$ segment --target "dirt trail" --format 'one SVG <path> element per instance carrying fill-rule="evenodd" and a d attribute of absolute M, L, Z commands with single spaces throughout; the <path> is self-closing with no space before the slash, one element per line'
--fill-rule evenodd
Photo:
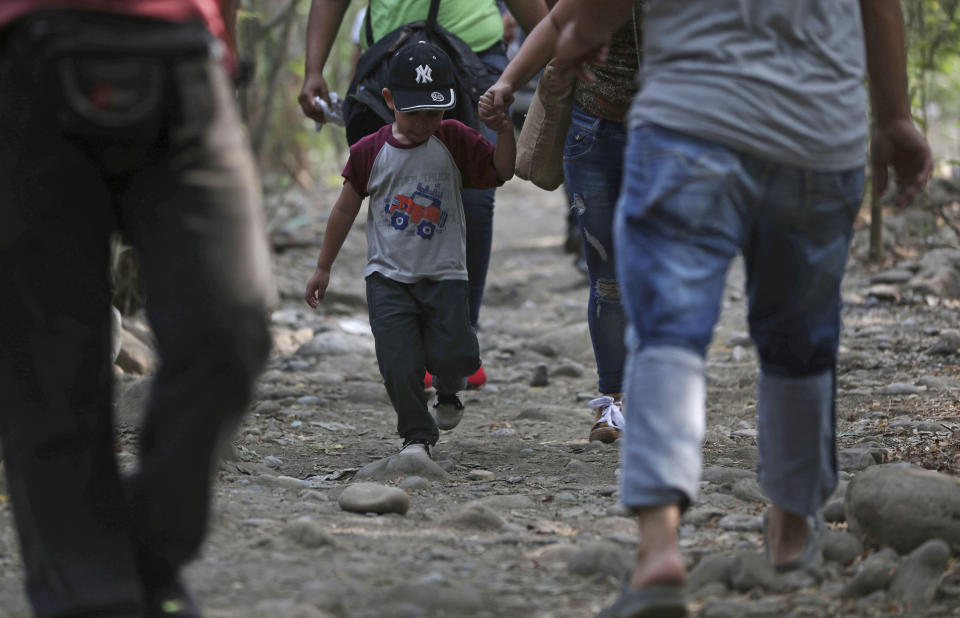
<path fill-rule="evenodd" d="M 273 238 L 286 249 L 275 257 L 281 302 L 272 319 L 277 346 L 231 454 L 218 471 L 216 504 L 209 541 L 187 575 L 209 617 L 373 617 L 462 616 L 586 618 L 613 599 L 619 575 L 629 564 L 636 530 L 617 504 L 618 448 L 585 440 L 593 417 L 585 402 L 596 395 L 596 377 L 586 321 L 587 281 L 561 249 L 564 232 L 562 192 L 544 193 L 515 179 L 497 194 L 494 251 L 479 333 L 488 386 L 465 394 L 466 415 L 459 428 L 443 434 L 433 456 L 448 472 L 447 480 L 391 479 L 383 485 L 405 484 L 411 505 L 406 515 L 363 515 L 343 511 L 336 500 L 360 467 L 396 452 L 395 418 L 379 379 L 363 303 L 364 238 L 361 217 L 335 267 L 328 301 L 315 313 L 302 302 L 302 289 L 313 268 L 323 220 L 334 196 L 327 192 L 315 203 L 292 195 L 276 212 Z M 889 383 L 915 383 L 927 375 L 957 380 L 957 357 L 925 355 L 940 330 L 956 326 L 957 306 L 942 302 L 883 303 L 865 294 L 867 271 L 854 260 L 846 286 L 845 332 L 838 387 L 841 449 L 869 440 L 882 450 L 881 458 L 930 463 L 931 452 L 922 450 L 938 435 L 897 431 L 890 424 L 897 417 L 941 423 L 947 436 L 960 426 L 957 389 L 885 392 Z M 709 354 L 708 428 L 704 465 L 719 471 L 703 484 L 703 499 L 684 521 L 680 536 L 691 565 L 714 552 L 760 551 L 759 515 L 766 506 L 755 485 L 755 352 L 746 336 L 741 270 L 736 264 L 729 277 L 723 316 Z M 842 601 L 838 591 L 856 567 L 829 563 L 822 581 L 793 581 L 745 592 L 714 586 L 699 591 L 690 602 L 695 615 L 871 616 L 904 611 L 889 597 Z M 9 508 L 0 502 L 0 617 L 27 615 Z M 135 434 L 125 429 L 120 436 L 121 458 L 130 461 Z M 550 383 L 540 388 L 528 385 L 538 365 L 546 364 Z M 953 612 L 958 599 L 943 595 L 930 615 Z M 945 449 L 943 467 L 956 474 L 955 439 L 953 450 Z M 960 575 L 952 565 L 944 590 L 960 588 Z M 307 342 L 322 354 L 313 356 L 300 346 Z"/>

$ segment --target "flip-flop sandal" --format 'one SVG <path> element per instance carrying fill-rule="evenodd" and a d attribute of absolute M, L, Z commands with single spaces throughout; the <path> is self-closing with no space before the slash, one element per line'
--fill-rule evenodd
<path fill-rule="evenodd" d="M 806 546 L 802 554 L 786 562 L 772 565 L 776 572 L 783 573 L 798 570 L 816 570 L 821 566 L 823 558 L 821 549 L 819 545 L 819 538 L 821 534 L 821 527 L 816 516 L 807 516 L 808 538 Z M 764 547 L 764 553 L 766 560 L 772 564 L 768 539 L 768 527 L 769 509 L 762 516 L 762 531 Z"/>
<path fill-rule="evenodd" d="M 629 584 L 630 574 L 628 573 L 621 582 L 620 594 L 613 604 L 605 608 L 598 614 L 596 618 L 682 618 L 687 616 L 685 600 L 685 587 L 681 585 L 665 585 L 653 586 L 642 589 L 632 589 Z"/>

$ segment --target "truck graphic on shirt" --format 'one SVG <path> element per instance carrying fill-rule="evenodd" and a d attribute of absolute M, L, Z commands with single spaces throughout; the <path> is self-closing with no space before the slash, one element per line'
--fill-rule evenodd
<path fill-rule="evenodd" d="M 437 230 L 445 227 L 448 215 L 441 209 L 441 194 L 438 184 L 432 191 L 429 186 L 417 183 L 417 188 L 409 197 L 398 193 L 385 205 L 385 212 L 390 215 L 391 225 L 398 231 L 406 230 L 411 223 L 416 225 L 416 234 L 426 240 L 432 239 Z"/>

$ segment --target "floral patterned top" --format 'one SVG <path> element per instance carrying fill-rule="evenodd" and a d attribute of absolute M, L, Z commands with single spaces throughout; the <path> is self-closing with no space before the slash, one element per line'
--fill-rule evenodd
<path fill-rule="evenodd" d="M 594 83 L 578 82 L 574 96 L 574 103 L 591 115 L 608 120 L 617 121 L 624 121 L 638 87 L 637 80 L 640 56 L 642 52 L 642 2 L 636 1 L 633 10 L 633 19 L 629 20 L 613 35 L 606 64 L 588 67 L 598 77 Z"/>

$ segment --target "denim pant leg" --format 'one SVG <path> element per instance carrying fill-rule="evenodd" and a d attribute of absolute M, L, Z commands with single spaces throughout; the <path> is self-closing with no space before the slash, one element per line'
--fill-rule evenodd
<path fill-rule="evenodd" d="M 495 189 L 464 189 L 462 193 L 466 230 L 466 263 L 469 281 L 469 307 L 471 324 L 476 327 L 479 320 L 479 315 L 492 248 Z M 478 56 L 482 61 L 500 73 L 505 69 L 508 61 L 502 48 L 499 46 Z M 496 145 L 497 134 L 484 125 L 480 129 L 484 137 Z"/>
<path fill-rule="evenodd" d="M 466 378 L 480 368 L 479 349 L 476 332 L 469 319 L 467 282 L 460 280 L 424 280 L 412 285 L 423 309 L 423 340 L 427 369 L 433 376 L 433 384 L 439 394 L 452 394 L 466 388 Z"/>
<path fill-rule="evenodd" d="M 758 393 L 759 480 L 763 491 L 779 506 L 800 515 L 812 514 L 823 505 L 838 483 L 835 449 L 835 365 L 840 332 L 841 281 L 848 253 L 854 219 L 862 197 L 863 169 L 823 174 L 781 165 L 767 180 L 750 240 L 744 248 L 751 334 L 756 342 L 761 365 Z"/>
<path fill-rule="evenodd" d="M 387 392 L 398 418 L 397 429 L 399 435 L 406 440 L 422 440 L 432 445 L 439 439 L 439 432 L 434 419 L 427 407 L 427 398 L 423 386 L 426 355 L 423 344 L 423 310 L 414 290 L 414 284 L 399 283 L 374 272 L 366 278 L 366 290 L 371 328 L 374 336 L 378 364 Z"/>
<path fill-rule="evenodd" d="M 745 185 L 739 155 L 721 145 L 646 124 L 630 130 L 624 167 L 624 181 L 615 216 L 615 239 L 623 302 L 632 330 L 628 352 L 625 404 L 626 424 L 622 456 L 622 500 L 628 507 L 655 506 L 672 503 L 687 504 L 696 497 L 701 470 L 701 450 L 705 419 L 705 388 L 704 355 L 720 310 L 725 274 L 744 236 L 745 212 L 743 196 Z"/>
<path fill-rule="evenodd" d="M 573 211 L 577 216 L 584 248 L 590 282 L 587 317 L 597 368 L 599 393 L 610 394 L 622 392 L 624 364 L 626 354 L 625 337 L 626 317 L 620 301 L 620 287 L 617 279 L 613 225 L 615 208 L 620 189 L 623 167 L 623 153 L 626 140 L 625 124 L 593 117 L 575 105 L 564 149 L 564 176 Z"/>

